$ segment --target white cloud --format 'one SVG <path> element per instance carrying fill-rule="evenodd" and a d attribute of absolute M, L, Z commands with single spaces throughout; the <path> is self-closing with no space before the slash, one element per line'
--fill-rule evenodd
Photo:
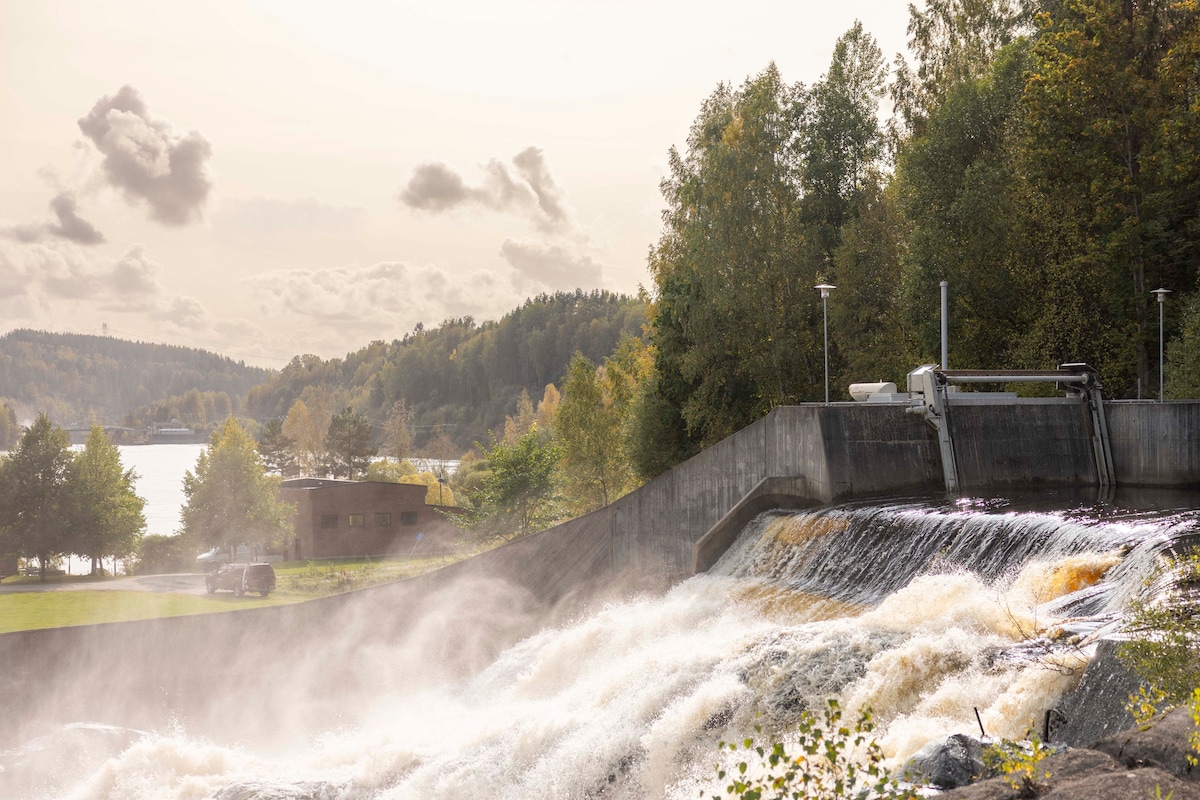
<path fill-rule="evenodd" d="M 135 244 L 116 259 L 99 257 L 68 242 L 58 241 L 24 244 L 0 240 L 0 310 L 6 322 L 50 329 L 85 329 L 95 326 L 98 321 L 119 320 L 122 327 L 137 327 L 145 320 L 168 324 L 181 329 L 196 330 L 210 326 L 209 315 L 196 299 L 171 294 L 159 281 L 160 265 L 149 258 L 143 245 Z"/>
<path fill-rule="evenodd" d="M 152 117 L 146 104 L 137 90 L 127 84 L 114 95 L 101 98 L 86 116 L 78 121 L 79 128 L 103 155 L 103 171 L 109 183 L 124 192 L 128 198 L 147 202 L 154 220 L 170 226 L 181 226 L 200 219 L 213 183 L 206 166 L 213 152 L 210 143 L 195 130 L 183 135 L 176 134 L 168 122 Z"/>
<path fill-rule="evenodd" d="M 434 213 L 447 212 L 463 206 L 476 206 L 524 217 L 546 232 L 566 232 L 572 224 L 570 211 L 562 192 L 554 180 L 541 149 L 530 146 L 512 158 L 512 167 L 494 159 L 484 165 L 482 178 L 476 186 L 468 185 L 462 176 L 443 163 L 427 163 L 418 167 L 397 199 L 412 209 Z"/>
<path fill-rule="evenodd" d="M 603 283 L 603 267 L 591 257 L 561 245 L 505 240 L 499 253 L 515 271 L 514 286 L 521 292 L 536 290 L 538 285 L 553 290 L 587 289 L 600 288 Z"/>
<path fill-rule="evenodd" d="M 277 330 L 300 330 L 300 340 L 313 352 L 349 341 L 356 347 L 369 340 L 397 338 L 413 328 L 417 322 L 432 326 L 450 317 L 473 316 L 480 320 L 496 318 L 520 303 L 521 298 L 504 275 L 479 270 L 468 275 L 453 275 L 437 265 L 413 265 L 400 262 L 382 262 L 367 266 L 336 267 L 316 270 L 278 270 L 244 280 L 264 323 Z"/>

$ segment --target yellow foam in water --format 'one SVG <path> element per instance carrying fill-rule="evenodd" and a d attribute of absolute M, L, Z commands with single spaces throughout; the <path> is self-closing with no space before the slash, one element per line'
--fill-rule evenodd
<path fill-rule="evenodd" d="M 775 622 L 819 621 L 857 616 L 866 610 L 866 606 L 808 593 L 791 590 L 774 584 L 742 584 L 734 591 L 734 600 L 752 605 L 759 613 Z"/>
<path fill-rule="evenodd" d="M 827 516 L 797 516 L 781 517 L 771 524 L 771 529 L 777 541 L 784 544 L 801 544 L 810 539 L 835 533 L 845 530 L 848 524 L 846 520 Z"/>
<path fill-rule="evenodd" d="M 1121 561 L 1120 553 L 1083 554 L 1066 558 L 1056 563 L 1031 565 L 1023 571 L 1017 582 L 1018 587 L 1025 589 L 1039 602 L 1044 603 L 1098 583 L 1109 570 Z"/>

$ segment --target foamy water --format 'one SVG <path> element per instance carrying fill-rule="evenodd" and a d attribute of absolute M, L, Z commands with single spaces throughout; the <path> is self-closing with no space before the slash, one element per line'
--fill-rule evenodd
<path fill-rule="evenodd" d="M 752 736 L 755 724 L 783 735 L 803 710 L 838 696 L 845 708 L 872 707 L 885 756 L 896 765 L 931 740 L 954 732 L 977 733 L 976 709 L 990 736 L 1020 737 L 1075 684 L 1088 656 L 1087 635 L 1111 623 L 1156 548 L 1181 529 L 1195 530 L 1195 515 L 1107 520 L 912 506 L 878 510 L 858 507 L 760 518 L 710 574 L 687 580 L 664 595 L 614 604 L 573 623 L 540 632 L 501 652 L 487 668 L 463 678 L 427 665 L 406 682 L 403 667 L 416 657 L 408 644 L 384 645 L 357 666 L 378 693 L 345 698 L 354 719 L 287 747 L 201 740 L 189 734 L 186 720 L 159 731 L 134 732 L 97 728 L 60 731 L 37 755 L 56 768 L 24 769 L 11 753 L 1 760 L 16 797 L 249 800 L 271 798 L 685 798 L 724 793 L 714 770 L 718 742 Z"/>

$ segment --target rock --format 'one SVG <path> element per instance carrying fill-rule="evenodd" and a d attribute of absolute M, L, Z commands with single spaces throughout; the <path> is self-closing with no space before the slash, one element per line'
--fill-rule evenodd
<path fill-rule="evenodd" d="M 1097 645 L 1095 654 L 1086 669 L 1077 688 L 1062 698 L 1057 710 L 1066 720 L 1053 726 L 1048 740 L 1076 747 L 1087 745 L 1130 728 L 1135 722 L 1127 708 L 1129 695 L 1136 693 L 1143 682 L 1118 659 L 1117 652 L 1120 642 L 1102 639 Z"/>
<path fill-rule="evenodd" d="M 967 734 L 954 734 L 942 740 L 934 740 L 923 747 L 906 762 L 904 772 L 908 780 L 942 789 L 950 789 L 966 785 L 987 774 L 982 756 L 983 748 L 981 741 Z"/>
<path fill-rule="evenodd" d="M 1078 780 L 1087 780 L 1099 775 L 1120 770 L 1120 765 L 1108 755 L 1087 749 L 1073 749 L 1045 758 L 1039 765 L 1038 778 L 1035 782 L 1049 792 Z M 1003 775 L 946 793 L 943 797 L 958 800 L 1010 800 L 1024 796 L 1019 789 L 1013 788 Z"/>
<path fill-rule="evenodd" d="M 1132 768 L 1151 766 L 1161 767 L 1177 777 L 1192 780 L 1200 780 L 1200 768 L 1191 766 L 1187 760 L 1189 755 L 1200 755 L 1189 751 L 1187 744 L 1188 738 L 1196 729 L 1189 707 L 1175 709 L 1146 726 L 1130 730 L 1103 740 L 1093 745 L 1094 749 L 1109 755 L 1127 767 Z"/>
<path fill-rule="evenodd" d="M 1014 800 L 1034 796 L 1048 800 L 1152 800 L 1169 797 L 1173 800 L 1200 800 L 1200 772 L 1187 763 L 1189 733 L 1196 729 L 1189 710 L 1184 708 L 1163 716 L 1143 728 L 1135 728 L 1096 743 L 1090 748 L 1077 748 L 1047 757 L 1039 764 L 1036 794 L 1012 787 L 1003 776 L 951 790 L 940 796 L 946 800 Z"/>

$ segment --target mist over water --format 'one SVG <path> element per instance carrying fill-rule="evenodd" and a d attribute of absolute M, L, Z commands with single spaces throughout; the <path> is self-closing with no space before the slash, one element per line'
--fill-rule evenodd
<path fill-rule="evenodd" d="M 692 798 L 724 791 L 714 772 L 717 742 L 753 735 L 754 725 L 785 732 L 802 711 L 836 695 L 849 708 L 872 707 L 884 752 L 897 764 L 931 739 L 957 732 L 978 733 L 975 708 L 991 736 L 1019 737 L 1076 683 L 1096 637 L 1111 628 L 1162 550 L 1180 538 L 1200 533 L 1200 511 L 1140 512 L 1109 505 L 1029 512 L 1001 500 L 850 505 L 807 512 L 773 512 L 756 519 L 711 573 L 686 580 L 665 593 L 608 605 L 500 648 L 467 631 L 507 625 L 514 639 L 523 624 L 520 602 L 493 588 L 460 588 L 400 641 L 378 640 L 346 650 L 338 641 L 308 642 L 263 667 L 278 674 L 278 696 L 259 696 L 213 679 L 214 705 L 230 715 L 261 709 L 264 725 L 221 730 L 182 715 L 148 732 L 103 726 L 106 720 L 81 720 L 0 756 L 0 794 L 9 798 L 237 798 Z M 364 608 L 363 625 L 387 608 Z"/>

